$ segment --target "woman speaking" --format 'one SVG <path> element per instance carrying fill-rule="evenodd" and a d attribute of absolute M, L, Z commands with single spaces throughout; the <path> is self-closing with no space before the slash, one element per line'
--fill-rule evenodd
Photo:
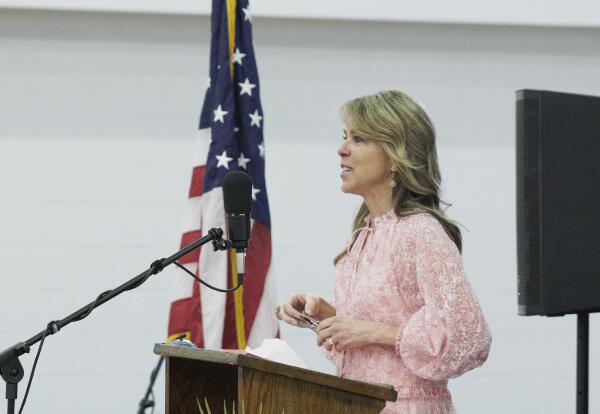
<path fill-rule="evenodd" d="M 293 326 L 305 326 L 307 317 L 319 319 L 317 342 L 334 364 L 338 375 L 345 378 L 393 385 L 398 393 L 398 401 L 388 403 L 382 413 L 439 414 L 455 413 L 447 385 L 448 380 L 481 365 L 486 359 L 490 350 L 491 336 L 477 299 L 464 272 L 461 257 L 461 233 L 456 223 L 446 217 L 440 206 L 440 178 L 433 126 L 424 110 L 406 94 L 398 91 L 383 91 L 371 96 L 357 98 L 344 104 L 340 111 L 346 124 L 342 144 L 338 150 L 341 161 L 342 191 L 362 196 L 363 202 L 354 221 L 354 229 L 345 248 L 335 257 L 336 277 L 332 301 L 299 292 L 290 296 L 282 307 L 276 309 L 277 317 Z"/>

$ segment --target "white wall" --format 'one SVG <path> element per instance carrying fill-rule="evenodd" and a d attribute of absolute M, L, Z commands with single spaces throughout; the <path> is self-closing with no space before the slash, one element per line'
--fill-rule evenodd
<path fill-rule="evenodd" d="M 418 98 L 428 110 L 439 131 L 439 154 L 444 177 L 445 198 L 454 204 L 449 214 L 466 225 L 464 263 L 495 335 L 491 356 L 485 366 L 450 383 L 459 413 L 563 413 L 575 410 L 575 320 L 572 316 L 553 319 L 516 316 L 514 90 L 526 87 L 551 89 L 600 95 L 600 30 L 282 20 L 254 19 L 255 42 L 261 80 L 266 129 L 268 186 L 272 212 L 275 266 L 280 301 L 293 291 L 309 290 L 328 296 L 333 282 L 331 259 L 345 241 L 358 200 L 339 193 L 338 161 L 335 151 L 342 139 L 337 107 L 344 99 L 386 88 L 401 88 Z M 207 71 L 209 21 L 206 17 L 15 11 L 0 11 L 0 203 L 0 350 L 41 331 L 49 320 L 58 319 L 92 300 L 97 293 L 115 286 L 143 270 L 152 260 L 177 250 L 191 166 L 191 152 Z M 27 406 L 27 412 L 64 413 L 134 412 L 155 361 L 152 345 L 164 339 L 171 285 L 167 272 L 95 311 L 89 318 L 46 340 Z M 312 332 L 282 327 L 284 337 L 315 370 L 332 371 L 315 347 Z M 593 349 L 598 342 L 600 319 L 591 315 L 591 413 L 600 410 L 598 383 L 600 364 Z M 156 386 L 159 409 L 163 413 L 162 378 Z M 30 374 L 32 354 L 20 358 Z"/>
<path fill-rule="evenodd" d="M 421 0 L 417 2 L 406 0 L 378 0 L 374 2 L 359 0 L 339 0 L 317 1 L 295 0 L 252 0 L 251 5 L 252 15 L 259 17 L 326 19 L 345 19 L 367 21 L 399 21 L 403 22 L 526 25 L 583 27 L 600 27 L 600 4 L 594 0 L 571 0 L 567 2 L 560 0 L 525 1 L 517 0 L 489 1 L 484 2 L 476 0 Z M 211 0 L 13 0 L 0 0 L 0 7 L 24 9 L 86 11 L 210 15 Z"/>

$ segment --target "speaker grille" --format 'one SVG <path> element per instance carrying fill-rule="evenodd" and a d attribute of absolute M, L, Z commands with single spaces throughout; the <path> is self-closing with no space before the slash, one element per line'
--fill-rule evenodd
<path fill-rule="evenodd" d="M 541 184 L 540 175 L 541 168 L 540 164 L 541 132 L 540 113 L 541 99 L 536 97 L 529 98 L 521 96 L 517 101 L 516 126 L 516 137 L 517 197 L 517 259 L 518 281 L 518 308 L 519 314 L 526 315 L 538 314 L 542 311 L 540 255 L 541 246 L 540 209 Z"/>

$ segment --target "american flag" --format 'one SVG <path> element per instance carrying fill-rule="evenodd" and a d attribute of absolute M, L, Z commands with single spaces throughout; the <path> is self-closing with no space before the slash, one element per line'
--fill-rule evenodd
<path fill-rule="evenodd" d="M 253 49 L 251 16 L 247 0 L 238 1 L 230 13 L 235 12 L 235 25 L 228 26 L 232 21 L 228 14 L 226 0 L 213 0 L 211 22 L 212 30 L 209 79 L 201 114 L 192 176 L 181 244 L 182 248 L 196 240 L 213 227 L 225 228 L 222 187 L 223 179 L 226 173 L 233 170 L 243 170 L 252 177 L 251 239 L 247 250 L 243 296 L 245 335 L 248 345 L 256 347 L 266 338 L 278 336 L 278 324 L 273 312 L 276 302 L 274 280 L 270 272 L 271 248 L 270 216 L 265 181 L 265 147 L 263 139 L 263 113 L 260 101 L 258 73 Z M 224 294 L 207 289 L 181 270 L 177 269 L 175 293 L 171 306 L 168 331 L 170 335 L 189 333 L 193 342 L 200 347 L 215 349 L 238 349 L 232 293 Z M 207 245 L 199 251 L 191 252 L 179 262 L 212 286 L 232 287 L 227 252 L 212 252 L 212 246 Z M 230 35 L 233 31 L 235 42 L 230 44 Z"/>

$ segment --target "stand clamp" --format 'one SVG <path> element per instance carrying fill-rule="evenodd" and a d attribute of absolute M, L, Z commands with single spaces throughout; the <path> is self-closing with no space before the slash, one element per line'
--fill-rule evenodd
<path fill-rule="evenodd" d="M 29 347 L 21 342 L 6 350 L 0 354 L 0 373 L 6 384 L 6 398 L 8 401 L 8 413 L 14 413 L 15 401 L 17 398 L 17 394 L 18 384 L 24 376 L 24 370 L 18 358 L 18 357 L 24 353 L 29 352 Z"/>

